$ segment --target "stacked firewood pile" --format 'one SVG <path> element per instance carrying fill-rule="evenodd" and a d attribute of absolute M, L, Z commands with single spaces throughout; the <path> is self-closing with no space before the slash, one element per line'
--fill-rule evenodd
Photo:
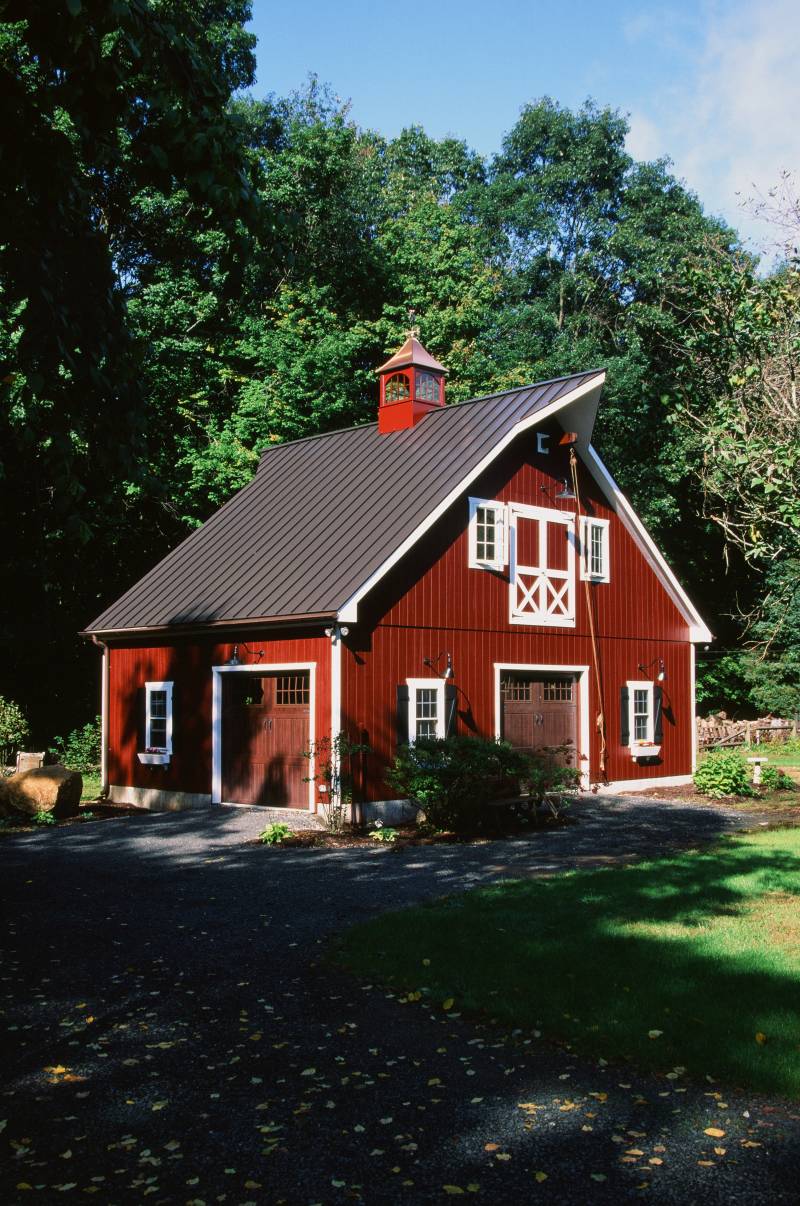
<path fill-rule="evenodd" d="M 761 744 L 772 742 L 782 742 L 788 739 L 797 737 L 797 726 L 796 722 L 770 716 L 755 720 L 735 720 L 727 716 L 726 712 L 722 711 L 697 720 L 698 747 L 703 748 Z"/>

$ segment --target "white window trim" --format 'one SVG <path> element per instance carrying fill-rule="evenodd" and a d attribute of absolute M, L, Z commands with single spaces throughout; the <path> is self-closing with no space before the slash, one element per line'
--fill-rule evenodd
<path fill-rule="evenodd" d="M 628 690 L 628 714 L 629 736 L 629 748 L 634 751 L 639 744 L 655 745 L 654 735 L 655 731 L 654 690 L 655 684 L 651 681 L 628 681 L 626 685 Z M 634 713 L 634 694 L 636 690 L 646 690 L 648 694 L 648 719 L 647 736 L 637 742 L 635 736 Z"/>
<path fill-rule="evenodd" d="M 413 745 L 417 739 L 416 728 L 416 690 L 421 689 L 436 689 L 437 695 L 436 738 L 444 738 L 446 734 L 444 680 L 437 678 L 410 678 L 406 680 L 409 691 L 408 716 L 408 728 L 409 744 Z"/>
<path fill-rule="evenodd" d="M 605 583 L 610 583 L 610 520 L 584 516 L 581 520 L 580 549 L 581 549 L 580 566 L 581 580 L 586 580 Z M 603 568 L 601 573 L 591 573 L 591 528 L 600 528 L 602 535 L 602 558 Z"/>
<path fill-rule="evenodd" d="M 167 681 L 157 682 L 148 680 L 145 684 L 145 750 L 154 748 L 151 736 L 151 697 L 154 692 L 166 692 L 166 744 L 162 752 L 172 755 L 173 723 L 173 681 Z M 163 747 L 158 747 L 161 753 Z"/>
<path fill-rule="evenodd" d="M 542 627 L 575 627 L 576 619 L 575 562 L 576 545 L 574 519 L 574 513 L 523 504 L 510 503 L 508 507 L 509 559 L 510 566 L 509 599 L 509 623 Z M 523 610 L 526 599 L 519 600 L 517 544 L 516 534 L 518 518 L 537 520 L 541 523 L 557 523 L 566 528 L 567 544 L 567 571 L 554 571 L 558 580 L 562 575 L 566 585 L 568 614 L 548 614 L 541 611 L 534 613 Z M 539 558 L 546 558 L 547 541 L 545 527 L 540 528 Z M 535 590 L 539 587 L 527 588 L 522 585 L 523 595 L 528 589 Z"/>
<path fill-rule="evenodd" d="M 469 568 L 500 570 L 508 563 L 508 525 L 507 508 L 504 504 L 495 500 L 469 497 Z M 477 555 L 477 512 L 480 507 L 493 511 L 495 515 L 496 545 L 498 556 L 493 560 L 480 559 Z"/>

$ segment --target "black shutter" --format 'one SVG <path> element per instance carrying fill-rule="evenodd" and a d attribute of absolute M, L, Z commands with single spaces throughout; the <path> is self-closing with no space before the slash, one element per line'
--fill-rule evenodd
<path fill-rule="evenodd" d="M 144 752 L 146 744 L 146 688 L 143 686 L 136 689 L 136 720 L 137 742 L 137 752 Z"/>
<path fill-rule="evenodd" d="M 409 708 L 410 696 L 408 684 L 398 684 L 396 690 L 396 734 L 398 747 L 409 743 Z"/>
<path fill-rule="evenodd" d="M 661 687 L 655 686 L 653 691 L 654 711 L 654 744 L 660 744 L 663 742 L 663 692 Z"/>
<path fill-rule="evenodd" d="M 456 727 L 456 700 L 457 694 L 455 686 L 447 681 L 444 687 L 445 717 L 445 736 L 448 737 L 455 735 Z"/>
<path fill-rule="evenodd" d="M 627 747 L 630 743 L 629 708 L 629 690 L 627 686 L 621 687 L 620 700 L 621 738 L 621 744 Z"/>

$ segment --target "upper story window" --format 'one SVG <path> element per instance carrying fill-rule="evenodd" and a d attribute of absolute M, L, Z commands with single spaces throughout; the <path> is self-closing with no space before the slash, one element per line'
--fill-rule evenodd
<path fill-rule="evenodd" d="M 147 751 L 155 751 L 172 754 L 173 711 L 172 707 L 173 691 L 173 682 L 146 682 L 145 687 L 145 746 Z"/>
<path fill-rule="evenodd" d="M 610 582 L 609 536 L 610 524 L 608 520 L 583 517 L 581 521 L 581 578 L 598 582 Z"/>
<path fill-rule="evenodd" d="M 507 563 L 507 533 L 506 510 L 504 504 L 490 500 L 470 498 L 469 541 L 469 567 L 500 569 Z"/>
<path fill-rule="evenodd" d="M 386 380 L 385 387 L 384 398 L 386 403 L 400 401 L 410 397 L 410 384 L 408 374 L 404 373 L 395 373 Z"/>
<path fill-rule="evenodd" d="M 417 371 L 415 385 L 415 395 L 418 400 L 437 402 L 440 400 L 440 386 L 439 381 L 436 377 L 429 373 L 421 371 Z"/>
<path fill-rule="evenodd" d="M 432 738 L 443 738 L 446 732 L 444 680 L 436 679 L 408 679 L 409 700 L 408 733 L 409 740 L 412 744 L 419 739 Z"/>

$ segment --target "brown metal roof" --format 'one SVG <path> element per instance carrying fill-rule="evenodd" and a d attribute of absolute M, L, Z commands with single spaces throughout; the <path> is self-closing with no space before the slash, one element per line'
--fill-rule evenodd
<path fill-rule="evenodd" d="M 518 423 L 601 374 L 595 370 L 435 410 L 411 429 L 380 436 L 375 423 L 267 448 L 254 479 L 88 626 L 86 632 L 99 634 L 285 617 L 332 616 Z"/>

